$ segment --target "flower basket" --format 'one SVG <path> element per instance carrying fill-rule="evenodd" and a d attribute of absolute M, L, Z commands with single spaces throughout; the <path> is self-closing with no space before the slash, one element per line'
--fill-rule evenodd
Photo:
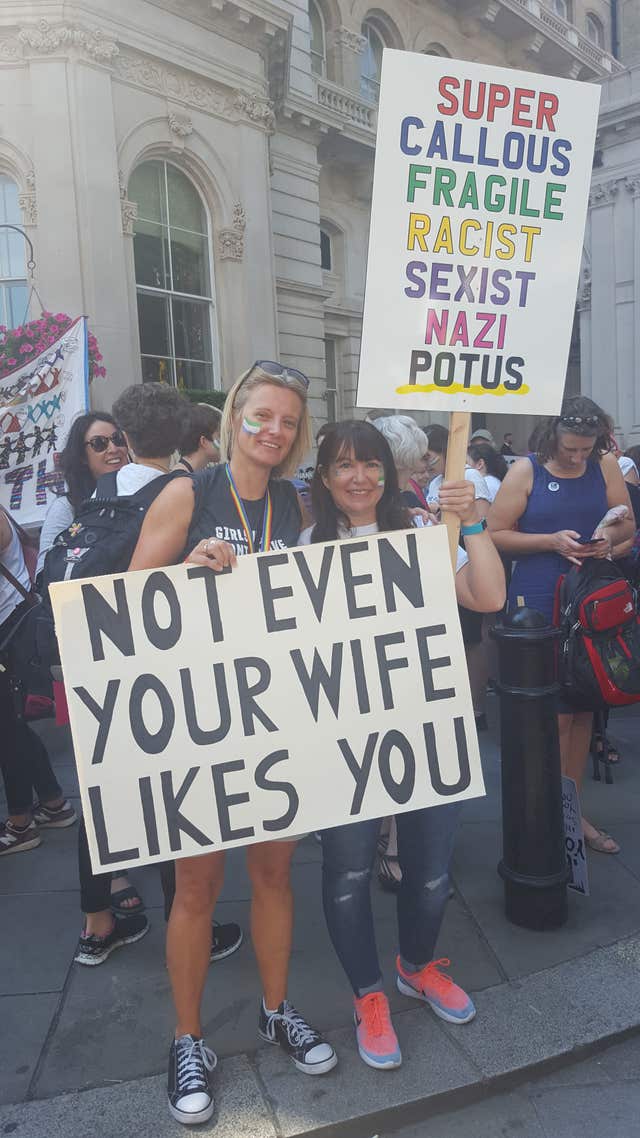
<path fill-rule="evenodd" d="M 10 329 L 0 325 L 0 379 L 37 356 L 57 340 L 73 324 L 73 318 L 64 313 L 54 314 L 44 311 L 39 319 L 24 324 L 14 329 Z M 103 357 L 99 350 L 97 340 L 93 333 L 88 331 L 89 382 L 98 377 L 106 377 L 106 369 L 102 363 Z"/>

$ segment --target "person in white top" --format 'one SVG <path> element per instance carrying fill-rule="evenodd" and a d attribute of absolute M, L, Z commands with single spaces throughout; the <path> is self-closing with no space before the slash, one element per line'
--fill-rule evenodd
<path fill-rule="evenodd" d="M 356 1039 L 360 1056 L 367 1065 L 377 1068 L 399 1067 L 402 1058 L 384 991 L 371 910 L 370 881 L 376 850 L 380 820 L 374 819 L 326 830 L 322 832 L 324 913 L 333 946 L 352 986 L 355 1009 Z M 452 1023 L 467 1023 L 476 1014 L 471 998 L 442 971 L 443 960 L 432 959 L 449 892 L 448 871 L 459 807 L 455 804 L 397 815 L 399 861 L 403 879 L 398 892 L 399 951 L 396 982 L 402 994 L 429 1003 L 437 1013 Z M 411 515 L 402 501 L 394 459 L 385 437 L 370 423 L 355 420 L 338 424 L 322 441 L 312 484 L 315 525 L 304 531 L 300 540 L 304 544 L 406 528 L 411 525 Z M 505 603 L 504 576 L 500 559 L 478 517 L 473 487 L 466 481 L 445 483 L 440 490 L 441 507 L 459 516 L 467 553 L 459 551 L 456 592 L 460 602 L 479 611 L 491 611 Z"/>
<path fill-rule="evenodd" d="M 17 712 L 12 681 L 10 647 L 11 635 L 31 604 L 24 594 L 31 592 L 31 584 L 18 533 L 9 515 L 0 509 L 0 664 L 0 724 L 2 731 L 2 745 L 0 749 L 0 761 L 8 809 L 8 818 L 0 827 L 0 856 L 36 848 L 41 842 L 40 829 L 48 827 L 67 827 L 76 820 L 76 813 L 64 796 L 54 773 L 46 750 L 40 738 Z M 38 801 L 34 804 L 33 798 L 34 790 Z"/>
<path fill-rule="evenodd" d="M 103 474 L 119 470 L 130 462 L 125 436 L 111 414 L 95 410 L 78 416 L 71 425 L 65 445 L 60 456 L 60 468 L 65 481 L 66 492 L 54 499 L 48 507 L 41 532 L 36 576 L 41 572 L 47 552 L 53 545 L 57 536 L 71 524 L 82 502 L 92 495 L 97 481 Z"/>
<path fill-rule="evenodd" d="M 493 502 L 508 469 L 505 458 L 494 449 L 490 444 L 483 441 L 469 443 L 467 464 L 477 471 L 485 481 L 490 494 L 490 502 Z"/>

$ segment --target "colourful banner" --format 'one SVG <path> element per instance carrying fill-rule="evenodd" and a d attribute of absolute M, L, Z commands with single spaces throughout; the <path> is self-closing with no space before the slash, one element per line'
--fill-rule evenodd
<path fill-rule="evenodd" d="M 64 483 L 59 468 L 59 456 L 74 418 L 88 408 L 88 368 L 86 319 L 80 316 L 58 340 L 36 358 L 0 380 L 0 502 L 22 526 L 41 526 L 51 498 L 64 493 Z"/>
<path fill-rule="evenodd" d="M 558 78 L 397 51 L 384 51 L 357 405 L 420 410 L 502 412 L 510 414 L 555 414 L 561 405 L 572 329 L 600 94 L 598 86 Z"/>

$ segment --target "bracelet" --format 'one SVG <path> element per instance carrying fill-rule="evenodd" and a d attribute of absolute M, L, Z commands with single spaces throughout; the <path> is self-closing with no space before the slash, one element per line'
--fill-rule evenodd
<path fill-rule="evenodd" d="M 461 525 L 461 535 L 464 537 L 482 533 L 487 529 L 487 520 L 484 518 L 477 522 L 467 525 Z"/>

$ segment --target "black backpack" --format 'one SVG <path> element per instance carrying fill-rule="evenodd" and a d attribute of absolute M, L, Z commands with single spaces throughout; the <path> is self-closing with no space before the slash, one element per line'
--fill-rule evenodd
<path fill-rule="evenodd" d="M 628 705 L 640 701 L 640 622 L 636 591 L 616 564 L 606 559 L 587 558 L 580 566 L 574 567 L 559 580 L 556 591 L 555 623 L 561 630 L 559 665 L 559 677 L 562 687 L 562 693 L 577 709 L 598 710 L 608 707 Z"/>
<path fill-rule="evenodd" d="M 54 582 L 122 572 L 126 571 L 133 555 L 147 510 L 169 481 L 176 477 L 187 477 L 186 472 L 177 471 L 156 477 L 132 495 L 117 496 L 117 472 L 106 473 L 97 482 L 95 496 L 82 503 L 72 524 L 59 534 L 46 555 L 43 568 L 37 582 L 39 601 L 25 615 L 13 634 L 8 646 L 10 671 L 22 689 L 24 706 L 28 709 L 30 696 L 49 697 L 53 694 L 51 668 L 60 663 L 52 610 L 48 593 L 49 585 Z"/>

